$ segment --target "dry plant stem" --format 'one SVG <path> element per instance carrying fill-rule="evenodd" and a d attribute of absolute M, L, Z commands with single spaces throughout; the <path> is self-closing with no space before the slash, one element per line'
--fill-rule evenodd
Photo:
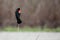
<path fill-rule="evenodd" d="M 19 33 L 19 24 L 17 24 L 17 30 Z"/>

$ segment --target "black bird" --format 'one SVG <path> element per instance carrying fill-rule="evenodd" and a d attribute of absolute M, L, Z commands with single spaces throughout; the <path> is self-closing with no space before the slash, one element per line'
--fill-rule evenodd
<path fill-rule="evenodd" d="M 21 12 L 20 8 L 17 8 L 15 12 L 15 14 L 17 22 L 17 27 L 19 23 L 20 25 L 22 22 L 20 18 Z"/>

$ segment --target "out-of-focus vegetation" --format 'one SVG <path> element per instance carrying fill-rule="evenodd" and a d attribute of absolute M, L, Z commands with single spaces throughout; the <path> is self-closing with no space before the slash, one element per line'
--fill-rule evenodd
<path fill-rule="evenodd" d="M 13 27 L 9 26 L 10 27 L 5 27 L 4 29 L 0 29 L 0 31 L 5 32 L 60 32 L 60 27 L 55 29 L 46 28 L 46 27 L 42 30 L 39 26 L 37 27 L 32 28 L 28 26 L 26 26 L 23 28 L 19 28 L 19 31 L 17 27 Z"/>
<path fill-rule="evenodd" d="M 16 8 L 20 7 L 22 11 L 21 18 L 21 19 L 23 23 L 20 25 L 25 26 L 32 26 L 30 27 L 37 26 L 35 27 L 39 26 L 43 28 L 44 28 L 46 24 L 48 26 L 46 27 L 53 28 L 57 28 L 59 26 L 60 28 L 60 0 L 0 0 L 0 27 L 11 26 L 16 26 L 15 12 Z M 8 29 L 9 29 L 9 28 L 8 27 Z"/>

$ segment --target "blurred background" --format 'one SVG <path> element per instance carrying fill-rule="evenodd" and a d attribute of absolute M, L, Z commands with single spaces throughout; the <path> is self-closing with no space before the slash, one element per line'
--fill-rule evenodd
<path fill-rule="evenodd" d="M 23 23 L 20 25 L 23 26 L 38 27 L 39 26 L 43 28 L 45 27 L 45 25 L 50 28 L 56 28 L 60 26 L 60 0 L 0 0 L 0 27 L 5 26 L 3 27 L 8 26 L 16 26 L 16 23 L 15 12 L 18 7 L 20 7 L 22 11 L 21 15 L 21 19 Z"/>

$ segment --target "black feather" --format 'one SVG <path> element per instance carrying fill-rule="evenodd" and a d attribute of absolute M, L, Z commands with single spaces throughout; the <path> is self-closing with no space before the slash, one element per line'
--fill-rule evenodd
<path fill-rule="evenodd" d="M 22 22 L 20 18 L 21 13 L 19 13 L 17 12 L 21 9 L 19 8 L 17 8 L 15 14 L 18 25 L 19 24 L 23 23 Z"/>

